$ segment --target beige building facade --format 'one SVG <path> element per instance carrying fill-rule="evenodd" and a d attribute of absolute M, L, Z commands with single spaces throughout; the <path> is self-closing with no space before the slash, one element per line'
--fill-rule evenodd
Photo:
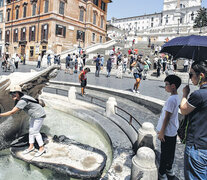
<path fill-rule="evenodd" d="M 25 55 L 28 60 L 36 60 L 39 53 L 43 55 L 48 50 L 52 50 L 53 52 L 58 54 L 68 49 L 75 47 L 79 47 L 84 48 L 90 45 L 101 42 L 105 42 L 106 34 L 106 27 L 107 5 L 112 0 L 7 0 L 6 7 L 5 36 L 6 51 L 13 55 L 14 53 Z"/>

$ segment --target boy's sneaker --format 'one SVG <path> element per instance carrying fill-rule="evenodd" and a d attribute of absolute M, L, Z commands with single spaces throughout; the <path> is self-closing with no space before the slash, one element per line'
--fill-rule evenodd
<path fill-rule="evenodd" d="M 158 173 L 158 180 L 168 180 L 168 179 L 166 174 L 160 175 L 162 174 Z"/>
<path fill-rule="evenodd" d="M 174 169 L 167 170 L 166 168 L 166 174 L 169 176 L 175 176 L 175 174 L 173 170 Z"/>
<path fill-rule="evenodd" d="M 139 90 L 137 90 L 136 93 L 140 94 Z"/>
<path fill-rule="evenodd" d="M 137 93 L 136 92 L 133 88 L 133 93 Z"/>

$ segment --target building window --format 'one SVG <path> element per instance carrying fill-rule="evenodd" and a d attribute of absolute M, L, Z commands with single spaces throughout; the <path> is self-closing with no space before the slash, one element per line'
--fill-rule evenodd
<path fill-rule="evenodd" d="M 44 12 L 47 13 L 49 8 L 49 0 L 45 0 L 45 5 Z"/>
<path fill-rule="evenodd" d="M 60 0 L 59 13 L 63 15 L 64 15 L 64 9 L 65 3 L 61 1 Z"/>
<path fill-rule="evenodd" d="M 166 17 L 166 24 L 168 24 L 168 14 Z"/>
<path fill-rule="evenodd" d="M 194 19 L 194 13 L 192 11 L 191 18 L 192 22 Z"/>
<path fill-rule="evenodd" d="M 84 16 L 84 9 L 81 8 L 80 11 L 80 15 L 79 20 L 83 22 Z"/>
<path fill-rule="evenodd" d="M 26 28 L 24 27 L 22 28 L 21 29 L 21 41 L 26 41 Z"/>
<path fill-rule="evenodd" d="M 92 33 L 92 41 L 95 42 L 95 33 Z"/>
<path fill-rule="evenodd" d="M 37 3 L 33 4 L 32 8 L 33 6 L 32 15 L 32 16 L 36 15 L 36 4 Z"/>
<path fill-rule="evenodd" d="M 23 16 L 25 19 L 27 11 L 27 7 L 26 4 L 23 8 Z"/>
<path fill-rule="evenodd" d="M 10 21 L 10 11 L 8 11 L 7 14 L 7 21 Z"/>
<path fill-rule="evenodd" d="M 48 24 L 44 24 L 43 26 L 42 24 L 41 38 L 41 40 L 48 40 L 48 33 L 49 25 Z"/>
<path fill-rule="evenodd" d="M 102 15 L 101 17 L 101 28 L 103 28 L 104 21 L 104 17 Z"/>
<path fill-rule="evenodd" d="M 0 0 L 0 7 L 3 7 L 4 3 L 4 0 Z"/>
<path fill-rule="evenodd" d="M 82 40 L 84 43 L 85 39 L 85 32 L 81 31 L 82 30 L 77 30 L 77 40 Z"/>
<path fill-rule="evenodd" d="M 19 17 L 19 8 L 17 8 L 16 11 L 16 21 Z"/>
<path fill-rule="evenodd" d="M 153 18 L 152 16 L 151 21 L 154 21 L 154 17 Z"/>
<path fill-rule="evenodd" d="M 98 6 L 99 0 L 93 0 L 93 3 L 97 6 Z"/>
<path fill-rule="evenodd" d="M 0 42 L 2 39 L 2 29 L 0 29 Z"/>
<path fill-rule="evenodd" d="M 105 11 L 105 7 L 106 5 L 102 0 L 101 4 L 101 8 L 104 12 Z"/>
<path fill-rule="evenodd" d="M 18 42 L 18 29 L 14 29 L 13 40 L 13 42 Z"/>
<path fill-rule="evenodd" d="M 0 11 L 0 21 L 2 24 L 3 20 L 3 11 Z"/>
<path fill-rule="evenodd" d="M 36 28 L 37 27 L 33 26 L 29 28 L 29 41 L 35 41 Z"/>
<path fill-rule="evenodd" d="M 61 25 L 57 25 L 56 23 L 56 37 L 57 35 L 65 37 L 66 35 L 66 27 Z"/>
<path fill-rule="evenodd" d="M 153 23 L 151 23 L 151 27 L 153 27 Z"/>
<path fill-rule="evenodd" d="M 96 14 L 98 13 L 94 12 L 93 13 L 93 24 L 96 25 Z"/>
<path fill-rule="evenodd" d="M 100 43 L 102 43 L 102 36 L 100 36 Z"/>
<path fill-rule="evenodd" d="M 5 36 L 5 42 L 9 42 L 10 38 L 10 30 L 7 30 Z"/>
<path fill-rule="evenodd" d="M 2 57 L 2 46 L 0 46 L 0 57 Z"/>
<path fill-rule="evenodd" d="M 33 57 L 34 53 L 34 46 L 30 46 L 30 57 Z"/>

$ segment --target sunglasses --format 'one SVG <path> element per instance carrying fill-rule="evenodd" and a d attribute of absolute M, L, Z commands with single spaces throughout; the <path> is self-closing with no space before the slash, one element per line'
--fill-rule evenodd
<path fill-rule="evenodd" d="M 15 97 L 16 97 L 16 92 L 10 92 L 10 96 Z"/>

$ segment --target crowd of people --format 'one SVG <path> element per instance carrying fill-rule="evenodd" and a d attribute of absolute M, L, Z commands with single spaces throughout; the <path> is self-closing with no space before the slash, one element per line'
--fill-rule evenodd
<path fill-rule="evenodd" d="M 16 68 L 17 70 L 19 66 L 19 63 L 22 63 L 24 66 L 26 63 L 26 59 L 25 54 L 22 54 L 18 55 L 20 54 L 15 54 L 11 56 L 11 54 L 7 53 L 5 53 L 2 58 L 2 66 L 5 66 L 5 68 L 9 68 L 9 66 L 12 66 Z"/>

